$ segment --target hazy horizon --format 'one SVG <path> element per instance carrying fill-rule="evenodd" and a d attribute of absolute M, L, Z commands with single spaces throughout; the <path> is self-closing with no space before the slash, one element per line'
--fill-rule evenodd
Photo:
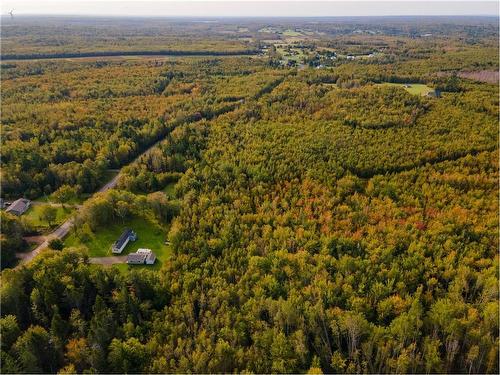
<path fill-rule="evenodd" d="M 7 0 L 2 3 L 1 10 L 2 15 L 6 15 L 9 11 L 13 10 L 14 15 L 66 16 L 145 17 L 239 17 L 251 18 L 326 17 L 370 17 L 393 16 L 483 16 L 498 17 L 499 6 L 497 1 L 359 1 L 355 0 L 347 1 L 264 1 L 260 0 L 248 1 L 160 1 L 116 1 L 112 0 L 92 1 L 57 1 Z"/>

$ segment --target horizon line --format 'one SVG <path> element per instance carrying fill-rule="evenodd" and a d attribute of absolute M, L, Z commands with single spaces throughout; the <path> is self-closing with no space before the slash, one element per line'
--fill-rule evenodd
<path fill-rule="evenodd" d="M 212 15 L 208 16 L 178 15 L 149 15 L 145 14 L 141 15 L 125 14 L 111 14 L 103 13 L 99 14 L 87 13 L 78 14 L 66 13 L 56 13 L 52 14 L 46 13 L 14 13 L 14 17 L 12 17 L 8 14 L 0 14 L 0 17 L 12 18 L 27 17 L 96 17 L 130 18 L 128 17 L 141 18 L 192 18 L 199 19 L 222 18 L 241 18 L 245 19 L 258 18 L 273 18 L 277 19 L 298 18 L 313 18 L 317 19 L 328 18 L 351 18 L 355 17 L 360 18 L 385 18 L 408 17 L 422 17 L 426 18 L 437 17 L 483 17 L 500 18 L 500 14 L 416 14 L 400 14 L 396 15 L 392 14 L 366 15 L 337 15 L 315 16 L 297 16 L 293 15 L 285 16 L 276 16 L 272 15 L 268 16 L 262 15 L 253 15 L 249 16 L 237 15 Z"/>

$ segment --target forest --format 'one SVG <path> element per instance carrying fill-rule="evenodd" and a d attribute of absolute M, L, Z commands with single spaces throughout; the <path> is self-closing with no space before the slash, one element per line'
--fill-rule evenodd
<path fill-rule="evenodd" d="M 17 264 L 17 257 L 30 251 L 29 237 L 40 234 L 27 217 L 1 211 L 1 373 L 499 373 L 499 232 L 498 147 L 499 85 L 488 78 L 498 69 L 498 20 L 475 18 L 381 19 L 324 20 L 316 26 L 309 20 L 223 20 L 213 23 L 156 20 L 143 29 L 133 20 L 86 20 L 60 19 L 45 28 L 38 20 L 21 19 L 2 34 L 1 97 L 1 197 L 5 202 L 25 197 L 40 205 L 47 200 L 70 206 L 73 225 L 67 238 L 53 243 L 28 263 Z M 99 242 L 110 227 L 144 222 L 168 249 L 159 268 L 107 266 L 95 262 Z M 307 45 L 304 63 L 292 67 L 280 65 L 277 49 L 262 47 L 274 39 Z M 378 52 L 380 59 L 332 59 L 329 67 L 306 64 L 325 48 L 339 55 Z M 55 29 L 73 29 L 57 42 L 51 39 Z M 169 51 L 189 51 L 181 56 L 159 56 L 166 44 Z M 98 192 L 117 173 L 116 188 Z M 422 96 L 411 91 L 417 83 L 429 88 Z"/>

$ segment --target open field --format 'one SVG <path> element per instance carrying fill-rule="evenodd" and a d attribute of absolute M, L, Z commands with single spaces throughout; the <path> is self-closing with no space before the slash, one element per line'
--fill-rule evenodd
<path fill-rule="evenodd" d="M 403 88 L 411 94 L 416 95 L 424 96 L 425 95 L 433 90 L 434 89 L 424 84 L 417 84 L 411 83 L 407 84 L 397 83 L 383 83 L 377 85 L 382 86 L 390 86 L 399 87 Z M 409 87 L 404 87 L 407 86 Z"/>
<path fill-rule="evenodd" d="M 481 71 L 473 72 L 475 71 L 469 71 L 459 72 L 458 75 L 459 77 L 487 83 L 498 84 L 499 82 L 499 71 L 490 71 L 485 70 Z"/>
<path fill-rule="evenodd" d="M 70 206 L 79 205 L 83 203 L 90 195 L 88 194 L 83 194 L 73 198 L 64 204 L 66 206 Z M 41 202 L 55 204 L 60 204 L 60 203 L 56 201 L 53 195 L 54 194 L 47 195 L 43 196 L 42 196 L 36 199 L 36 202 Z"/>
<path fill-rule="evenodd" d="M 304 35 L 302 33 L 291 29 L 288 29 L 283 32 L 284 37 L 285 36 L 293 37 L 296 36 L 300 36 Z"/>
<path fill-rule="evenodd" d="M 44 232 L 50 229 L 49 225 L 46 221 L 41 219 L 41 215 L 44 205 L 45 204 L 38 204 L 36 205 L 31 205 L 31 206 L 26 213 L 22 215 L 23 220 L 25 220 L 36 229 L 40 231 Z M 65 221 L 68 217 L 74 211 L 69 207 L 65 207 L 64 209 L 61 207 L 55 207 L 57 211 L 56 218 L 52 225 L 53 227 L 58 225 Z"/>

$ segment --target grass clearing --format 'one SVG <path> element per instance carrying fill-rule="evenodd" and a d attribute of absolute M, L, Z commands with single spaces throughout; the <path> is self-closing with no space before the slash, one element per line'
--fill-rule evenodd
<path fill-rule="evenodd" d="M 75 197 L 69 201 L 65 203 L 65 206 L 78 205 L 82 205 L 85 200 L 89 198 L 89 194 L 84 194 L 86 195 L 82 195 Z M 53 194 L 49 195 L 50 196 L 45 195 L 36 199 L 37 202 L 52 203 L 59 204 L 59 202 L 58 202 L 54 199 Z"/>
<path fill-rule="evenodd" d="M 383 83 L 381 84 L 377 84 L 377 86 L 391 86 L 404 88 L 405 90 L 411 94 L 416 95 L 423 96 L 432 91 L 434 89 L 424 84 L 419 84 L 409 83 L 405 84 L 401 83 Z"/>
<path fill-rule="evenodd" d="M 43 232 L 47 231 L 51 229 L 46 221 L 41 219 L 41 215 L 44 204 L 32 204 L 26 213 L 22 215 L 23 220 L 25 220 L 36 229 Z M 74 210 L 69 207 L 62 208 L 62 207 L 56 207 L 56 218 L 53 224 L 53 228 L 54 227 L 63 223 Z"/>
<path fill-rule="evenodd" d="M 303 36 L 303 33 L 295 30 L 289 29 L 288 29 L 283 32 L 284 37 L 285 36 L 292 36 L 290 37 L 297 36 Z"/>
<path fill-rule="evenodd" d="M 140 217 L 136 217 L 125 221 L 112 223 L 94 233 L 93 237 L 88 243 L 82 243 L 81 240 L 72 233 L 65 239 L 65 247 L 78 246 L 84 245 L 88 248 L 90 257 L 102 257 L 113 256 L 111 249 L 112 245 L 126 228 L 131 228 L 137 233 L 138 239 L 134 242 L 129 242 L 125 249 L 120 255 L 126 255 L 137 250 L 139 248 L 149 248 L 156 254 L 157 259 L 154 265 L 135 265 L 129 266 L 126 264 L 113 265 L 123 269 L 134 268 L 160 269 L 162 265 L 170 256 L 171 252 L 171 248 L 165 244 L 168 228 L 162 228 L 155 224 Z"/>

